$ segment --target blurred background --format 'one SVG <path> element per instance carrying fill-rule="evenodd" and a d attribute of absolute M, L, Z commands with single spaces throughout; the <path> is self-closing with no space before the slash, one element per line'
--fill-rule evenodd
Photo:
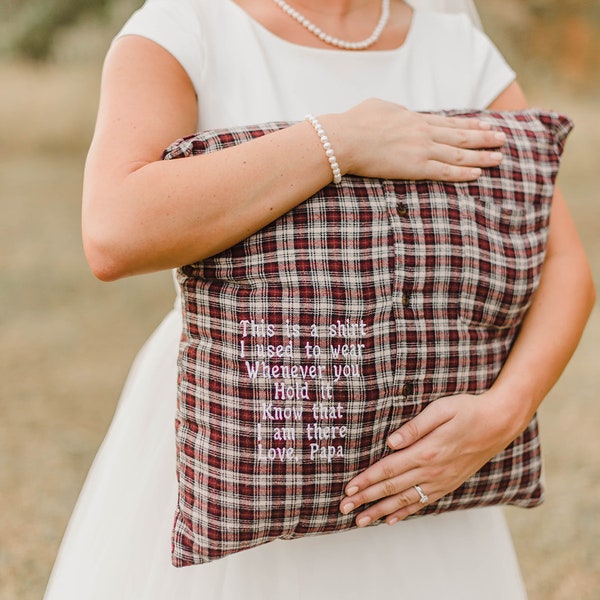
<path fill-rule="evenodd" d="M 170 275 L 165 273 L 104 284 L 91 277 L 82 255 L 79 224 L 82 169 L 95 118 L 102 58 L 111 38 L 140 0 L 0 0 L 0 600 L 40 600 L 64 529 L 89 466 L 109 424 L 133 356 L 174 301 Z M 600 594 L 600 312 L 597 306 L 583 340 L 571 365 L 542 408 L 541 418 L 549 497 L 542 507 L 529 511 L 513 509 L 507 510 L 531 600 L 598 600 Z M 596 282 L 600 282 L 600 200 L 597 181 L 600 163 L 600 2 L 581 0 L 477 0 L 485 28 L 518 72 L 531 103 L 566 112 L 577 123 L 567 145 L 560 180 L 593 264 Z"/>

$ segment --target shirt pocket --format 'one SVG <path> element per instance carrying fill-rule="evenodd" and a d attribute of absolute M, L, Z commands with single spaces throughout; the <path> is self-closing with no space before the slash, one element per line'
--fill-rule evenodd
<path fill-rule="evenodd" d="M 490 197 L 474 197 L 465 195 L 459 198 L 461 218 L 463 268 L 461 274 L 459 309 L 460 320 L 470 326 L 502 329 L 518 326 L 524 317 L 539 283 L 547 243 L 550 208 L 550 202 L 520 202 L 500 200 Z"/>

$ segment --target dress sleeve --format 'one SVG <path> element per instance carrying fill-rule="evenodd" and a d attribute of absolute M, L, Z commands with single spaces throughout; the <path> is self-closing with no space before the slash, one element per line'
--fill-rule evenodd
<path fill-rule="evenodd" d="M 412 94 L 410 107 L 414 107 L 418 110 L 465 109 L 486 109 L 495 98 L 515 80 L 515 73 L 486 34 L 477 27 L 466 14 L 446 14 L 428 9 L 416 10 L 413 15 L 413 23 L 405 48 L 411 86 L 407 93 Z"/>
<path fill-rule="evenodd" d="M 182 66 L 187 73 L 198 95 L 203 71 L 203 60 L 205 56 L 203 39 L 198 15 L 187 0 L 146 0 L 145 4 L 131 16 L 117 35 L 115 40 L 128 35 L 138 35 L 151 40 L 166 49 Z"/>
<path fill-rule="evenodd" d="M 515 72 L 510 66 L 500 52 L 486 34 L 468 22 L 464 25 L 468 32 L 470 48 L 468 53 L 471 57 L 470 64 L 472 80 L 473 100 L 473 106 L 485 108 L 503 91 L 515 80 L 516 76 Z"/>
<path fill-rule="evenodd" d="M 467 107 L 484 110 L 515 78 L 515 73 L 487 35 L 476 26 L 466 14 L 442 14 L 438 12 L 426 11 L 424 17 L 420 21 L 417 46 L 415 54 L 428 57 L 429 65 L 435 80 L 434 86 L 438 92 L 440 106 L 446 108 Z"/>

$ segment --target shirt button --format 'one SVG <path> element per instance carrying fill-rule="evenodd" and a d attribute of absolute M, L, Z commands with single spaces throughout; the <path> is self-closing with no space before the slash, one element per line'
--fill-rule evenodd
<path fill-rule="evenodd" d="M 397 211 L 398 209 L 398 215 L 401 217 L 405 217 L 408 215 L 408 211 L 407 206 L 403 203 L 399 203 L 398 206 Z"/>
<path fill-rule="evenodd" d="M 402 395 L 406 397 L 412 395 L 414 391 L 414 387 L 413 383 L 409 382 L 408 382 L 403 385 L 402 391 Z"/>
<path fill-rule="evenodd" d="M 410 294 L 406 292 L 403 292 L 402 295 L 401 302 L 404 307 L 406 307 L 409 305 L 410 301 Z"/>

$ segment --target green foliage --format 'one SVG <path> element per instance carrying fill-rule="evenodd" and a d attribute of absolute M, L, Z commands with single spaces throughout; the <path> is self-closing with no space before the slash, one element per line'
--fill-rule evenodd
<path fill-rule="evenodd" d="M 8 33 L 10 50 L 17 55 L 36 60 L 43 60 L 49 57 L 56 35 L 61 29 L 73 25 L 83 16 L 90 13 L 94 13 L 98 16 L 105 15 L 112 0 L 21 0 L 18 4 L 12 0 L 0 0 L 0 14 L 4 15 L 5 24 L 10 18 L 10 27 Z"/>

